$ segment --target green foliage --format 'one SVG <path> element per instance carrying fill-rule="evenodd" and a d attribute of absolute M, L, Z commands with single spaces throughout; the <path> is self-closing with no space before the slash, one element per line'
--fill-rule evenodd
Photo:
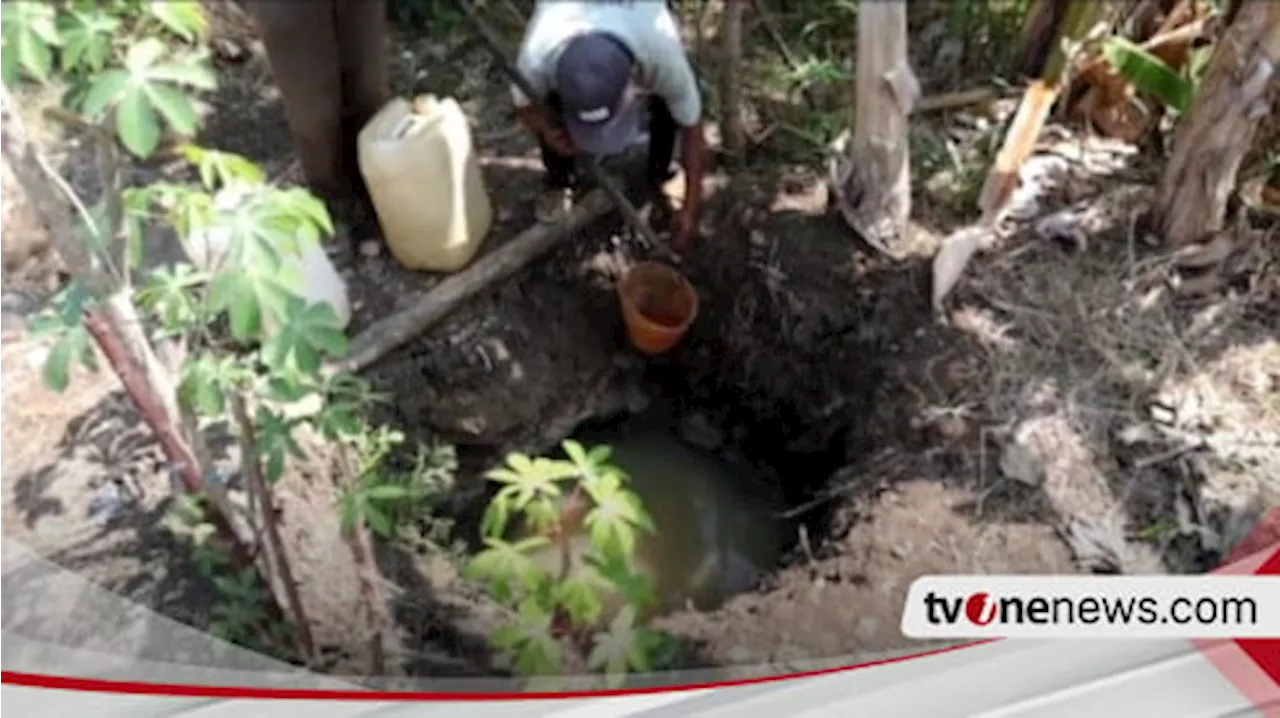
<path fill-rule="evenodd" d="M 452 446 L 442 445 L 419 446 L 413 463 L 407 470 L 397 471 L 389 465 L 393 452 L 406 441 L 403 433 L 386 427 L 370 429 L 358 422 L 345 434 L 350 437 L 355 466 L 353 470 L 354 480 L 340 496 L 341 531 L 350 533 L 358 523 L 364 523 L 383 539 L 395 539 L 414 529 L 414 522 L 425 519 L 431 522 L 430 513 L 438 497 L 452 488 L 457 467 L 456 454 Z"/>
<path fill-rule="evenodd" d="M 459 13 L 451 0 L 401 0 L 390 5 L 389 12 L 392 23 L 405 31 L 418 32 L 425 28 L 430 28 L 432 33 L 440 37 L 448 37 L 462 28 L 465 18 Z"/>
<path fill-rule="evenodd" d="M 324 204 L 304 189 L 271 185 L 260 168 L 243 156 L 190 145 L 176 146 L 197 180 L 126 187 L 88 211 L 77 231 L 103 267 L 129 292 L 153 341 L 178 339 L 187 351 L 176 382 L 178 403 L 200 418 L 230 421 L 251 445 L 243 461 L 258 463 L 269 486 L 280 480 L 291 461 L 305 458 L 298 432 L 309 427 L 337 448 L 339 456 L 355 455 L 354 482 L 340 498 L 344 531 L 360 520 L 385 537 L 429 506 L 431 498 L 451 485 L 457 462 L 449 447 L 421 448 L 412 470 L 398 474 L 387 470 L 390 454 L 405 438 L 397 432 L 368 426 L 360 417 L 379 398 L 359 376 L 324 371 L 324 363 L 347 353 L 347 338 L 331 305 L 306 301 L 297 262 L 289 261 L 335 230 Z M 9 87 L 28 80 L 68 85 L 63 109 L 141 159 L 153 155 L 167 133 L 179 139 L 196 135 L 200 122 L 192 95 L 217 85 L 201 42 L 207 27 L 198 1 L 70 0 L 64 3 L 8 2 L 2 6 L 3 80 Z M 263 651 L 284 643 L 292 629 L 267 620 L 270 598 L 254 566 L 233 566 L 198 496 L 180 497 L 165 524 L 191 546 L 193 559 L 218 590 L 212 630 L 230 640 Z M 76 363 L 96 369 L 96 356 L 82 318 L 96 301 L 81 283 L 72 281 L 32 323 L 32 329 L 54 340 L 43 370 L 46 385 L 62 392 Z M 197 262 L 147 270 L 142 264 L 142 229 L 151 224 L 169 225 Z M 126 267 L 116 266 L 108 238 L 127 237 Z M 231 415 L 232 396 L 251 408 L 248 428 Z"/>
<path fill-rule="evenodd" d="M 1195 93 L 1196 83 L 1194 79 L 1179 74 L 1160 59 L 1126 38 L 1117 36 L 1106 39 L 1102 47 L 1103 54 L 1120 75 L 1130 82 L 1140 91 L 1155 98 L 1163 104 L 1179 114 L 1187 110 Z M 1202 54 L 1199 64 L 1201 69 L 1207 60 Z"/>
<path fill-rule="evenodd" d="M 92 302 L 82 284 L 71 282 L 59 290 L 51 300 L 51 309 L 34 316 L 28 328 L 32 337 L 57 337 L 42 368 L 42 380 L 51 389 L 60 392 L 68 388 L 70 368 L 77 363 L 93 371 L 98 370 L 97 357 L 92 348 L 89 335 L 81 320 L 83 312 Z"/>
<path fill-rule="evenodd" d="M 185 495 L 176 498 L 163 520 L 163 526 L 176 538 L 185 542 L 198 571 L 209 580 L 217 594 L 209 630 L 215 637 L 279 658 L 288 658 L 281 652 L 294 628 L 286 622 L 271 620 L 265 608 L 266 598 L 253 567 L 237 568 L 225 550 L 215 542 L 216 530 L 207 518 L 203 501 L 195 495 Z"/>
<path fill-rule="evenodd" d="M 198 2 L 169 2 L 76 2 L 60 7 L 48 3 L 11 2 L 0 8 L 4 51 L 0 69 L 6 86 L 14 86 L 25 76 L 43 83 L 50 82 L 56 69 L 71 83 L 67 105 L 91 122 L 103 122 L 112 126 L 122 144 L 134 155 L 143 159 L 155 152 L 166 128 L 178 137 L 191 137 L 197 132 L 198 116 L 188 91 L 211 91 L 217 86 L 205 49 L 175 48 L 170 41 L 194 42 L 205 32 L 205 21 Z"/>
<path fill-rule="evenodd" d="M 470 579 L 483 583 L 496 600 L 512 609 L 512 620 L 494 633 L 493 643 L 511 656 L 513 668 L 522 675 L 543 677 L 563 671 L 566 651 L 584 653 L 588 668 L 603 672 L 612 685 L 619 685 L 630 671 L 651 670 L 657 657 L 670 646 L 665 637 L 642 626 L 638 617 L 656 601 L 649 581 L 634 561 L 640 536 L 657 530 L 636 494 L 627 488 L 628 476 L 610 462 L 611 449 L 606 445 L 587 449 L 574 440 L 563 441 L 564 460 L 510 453 L 504 465 L 490 470 L 486 476 L 500 486 L 483 516 L 481 530 L 485 548 L 472 558 L 464 571 Z M 585 501 L 590 506 L 577 525 L 565 508 Z M 587 548 L 582 557 L 574 557 L 573 539 L 578 531 L 585 533 Z M 507 538 L 513 523 L 523 529 L 518 539 Z M 547 567 L 545 557 L 558 555 L 558 567 Z M 615 598 L 623 603 L 610 612 L 608 603 Z"/>

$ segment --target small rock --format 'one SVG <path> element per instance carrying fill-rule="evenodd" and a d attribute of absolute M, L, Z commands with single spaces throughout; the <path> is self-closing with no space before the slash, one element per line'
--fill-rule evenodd
<path fill-rule="evenodd" d="M 1174 426 L 1177 422 L 1178 415 L 1176 409 L 1163 402 L 1152 403 L 1147 409 L 1153 421 L 1160 425 L 1169 426 Z"/>
<path fill-rule="evenodd" d="M 125 513 L 129 503 L 128 498 L 121 484 L 113 481 L 104 483 L 98 488 L 90 502 L 88 510 L 89 517 L 105 522 L 109 522 Z"/>
<path fill-rule="evenodd" d="M 359 246 L 359 250 L 362 256 L 369 258 L 377 258 L 381 253 L 381 244 L 376 240 L 371 239 L 362 241 Z"/>
<path fill-rule="evenodd" d="M 1143 422 L 1127 426 L 1116 433 L 1116 440 L 1127 446 L 1156 443 L 1163 437 L 1151 424 Z"/>
<path fill-rule="evenodd" d="M 1045 468 L 1041 459 L 1035 452 L 1017 440 L 1013 440 L 1005 445 L 1000 458 L 999 467 L 1002 474 L 1007 478 L 1015 480 L 1032 487 L 1038 487 L 1045 479 Z"/>
<path fill-rule="evenodd" d="M 5 312 L 9 312 L 20 315 L 25 315 L 33 312 L 36 308 L 36 302 L 34 298 L 23 292 L 5 292 L 0 297 L 0 308 Z"/>

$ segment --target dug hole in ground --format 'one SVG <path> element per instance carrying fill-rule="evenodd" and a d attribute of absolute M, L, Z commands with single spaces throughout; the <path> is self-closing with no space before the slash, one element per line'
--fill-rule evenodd
<path fill-rule="evenodd" d="M 769 145 L 736 177 L 715 176 L 703 223 L 708 229 L 684 264 L 701 300 L 697 318 L 680 348 L 659 359 L 645 359 L 629 348 L 612 282 L 642 251 L 616 217 L 585 229 L 512 278 L 489 289 L 367 372 L 394 400 L 383 417 L 415 438 L 456 444 L 461 466 L 450 511 L 458 526 L 473 525 L 483 497 L 482 472 L 509 451 L 548 452 L 587 422 L 618 422 L 646 396 L 664 423 L 744 469 L 742 491 L 785 526 L 775 562 L 756 584 L 711 610 L 673 610 L 655 624 L 686 643 L 685 666 L 787 664 L 834 656 L 874 656 L 925 648 L 898 633 L 903 597 L 912 579 L 930 573 L 1198 572 L 1211 568 L 1279 497 L 1280 290 L 1274 272 L 1209 304 L 1183 305 L 1150 295 L 1160 253 L 1136 240 L 1130 210 L 1144 206 L 1159 170 L 1125 148 L 1073 136 L 1038 153 L 1043 163 L 1062 169 L 1055 190 L 1046 190 L 1039 217 L 1080 201 L 1125 209 L 1105 214 L 1083 252 L 1038 237 L 1029 218 L 1006 250 L 978 259 L 950 302 L 949 322 L 938 322 L 929 305 L 929 260 L 937 238 L 968 221 L 952 187 L 926 162 L 916 162 L 917 251 L 904 261 L 890 262 L 866 250 L 828 210 L 819 163 Z M 208 624 L 212 592 L 160 524 L 170 496 L 159 452 L 112 376 L 78 372 L 68 393 L 54 395 L 40 384 L 39 347 L 15 335 L 3 345 L 3 535 L 119 594 L 198 628 Z M 471 114 L 496 217 L 481 254 L 493 251 L 534 222 L 532 204 L 541 179 L 532 143 L 510 125 L 505 84 L 483 49 L 450 40 L 405 36 L 396 52 L 397 92 L 455 95 Z M 392 660 L 409 676 L 489 676 L 498 668 L 487 638 L 501 616 L 459 578 L 451 557 L 402 540 L 377 547 L 398 629 Z M 308 466 L 297 464 L 278 490 L 286 535 L 316 638 L 338 674 L 361 671 L 355 572 L 337 531 L 332 487 L 308 479 Z M 260 54 L 225 67 L 203 144 L 246 154 L 275 175 L 298 181 L 278 102 Z M 58 283 L 41 232 L 5 174 L 4 311 L 7 334 Z M 333 256 L 352 293 L 353 333 L 427 292 L 440 277 L 404 271 L 391 258 L 339 247 Z M 964 158 L 998 132 L 999 122 L 961 112 L 912 120 L 923 147 L 958 136 Z M 117 479 L 129 482 L 138 498 L 107 517 L 90 509 Z M 1180 430 L 1206 439 L 1187 449 L 1151 426 L 1172 406 Z M 1273 242 L 1258 246 L 1259 267 L 1275 266 Z M 251 30 L 233 27 L 221 31 L 253 48 Z M 948 89 L 949 75 L 925 79 L 926 91 Z M 928 41 L 913 41 L 912 52 L 930 58 Z M 1007 118 L 1012 102 L 991 111 Z"/>

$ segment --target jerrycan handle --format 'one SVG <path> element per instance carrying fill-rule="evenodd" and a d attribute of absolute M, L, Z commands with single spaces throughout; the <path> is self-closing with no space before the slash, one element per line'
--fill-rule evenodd
<path fill-rule="evenodd" d="M 422 126 L 439 121 L 440 117 L 437 111 L 441 104 L 436 96 L 428 94 L 415 98 L 410 113 L 399 120 L 391 133 L 391 139 L 396 141 L 403 140 L 411 134 L 417 132 Z"/>
<path fill-rule="evenodd" d="M 397 123 L 390 134 L 390 138 L 396 141 L 403 140 L 411 134 L 416 132 L 425 122 L 427 118 L 415 113 L 411 113 L 401 118 Z"/>

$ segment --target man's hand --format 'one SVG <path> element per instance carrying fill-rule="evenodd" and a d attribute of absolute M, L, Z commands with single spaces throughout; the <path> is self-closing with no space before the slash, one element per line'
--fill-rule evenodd
<path fill-rule="evenodd" d="M 576 154 L 576 150 L 567 133 L 559 127 L 536 105 L 529 105 L 517 108 L 516 113 L 518 119 L 526 128 L 558 154 L 564 157 L 572 157 Z"/>
<path fill-rule="evenodd" d="M 544 142 L 552 148 L 555 152 L 564 157 L 573 157 L 577 153 L 572 141 L 566 131 L 551 125 L 547 125 L 540 135 Z"/>
<path fill-rule="evenodd" d="M 694 234 L 702 201 L 702 187 L 706 161 L 705 137 L 701 123 L 692 126 L 682 128 L 681 138 L 682 146 L 682 161 L 685 178 L 685 191 L 682 206 L 673 219 L 672 226 L 672 240 L 675 251 L 683 253 L 688 250 Z"/>

